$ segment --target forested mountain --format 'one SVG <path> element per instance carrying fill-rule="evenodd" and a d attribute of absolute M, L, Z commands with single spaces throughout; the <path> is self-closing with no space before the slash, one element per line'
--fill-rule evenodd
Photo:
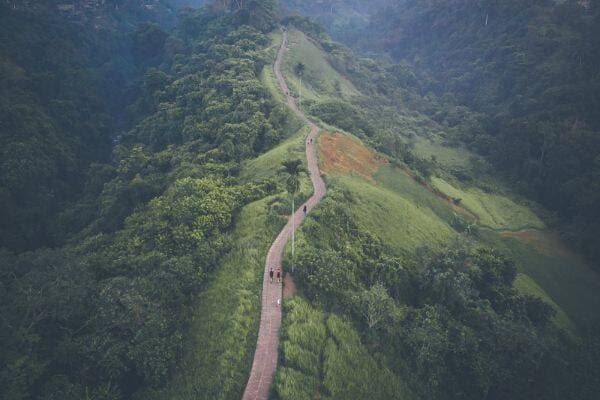
<path fill-rule="evenodd" d="M 320 24 L 327 27 L 328 31 L 334 39 L 352 42 L 359 39 L 369 24 L 371 16 L 375 14 L 391 1 L 389 0 L 373 0 L 369 1 L 357 0 L 320 0 L 314 1 L 292 0 L 282 0 L 281 4 L 283 15 L 292 15 L 297 14 L 311 17 Z"/>
<path fill-rule="evenodd" d="M 599 95 L 600 35 L 600 2 L 539 0 L 525 3 L 518 1 L 405 1 L 389 2 L 371 15 L 369 25 L 360 27 L 357 33 L 337 37 L 359 49 L 390 54 L 399 65 L 395 75 L 423 95 L 433 93 L 441 99 L 443 106 L 435 108 L 432 114 L 436 120 L 450 127 L 460 127 L 452 139 L 465 143 L 487 158 L 522 191 L 555 212 L 561 218 L 563 235 L 586 253 L 593 263 L 598 259 L 600 214 L 598 155 L 600 151 L 600 99 Z M 342 2 L 345 9 L 357 9 L 352 1 Z M 337 33 L 335 22 L 329 29 Z"/>
<path fill-rule="evenodd" d="M 372 20 L 371 31 L 377 43 L 398 60 L 403 60 L 413 65 L 415 71 L 424 71 L 435 81 L 424 84 L 419 90 L 452 95 L 454 103 L 468 106 L 474 113 L 462 116 L 440 114 L 436 117 L 456 125 L 467 121 L 473 127 L 460 135 L 460 139 L 488 157 L 493 163 L 508 174 L 522 189 L 559 214 L 567 224 L 566 234 L 585 250 L 592 260 L 598 259 L 600 216 L 599 178 L 600 130 L 600 3 L 596 1 L 583 3 L 578 1 L 486 2 L 451 1 L 413 2 L 406 1 L 383 10 Z"/>
<path fill-rule="evenodd" d="M 60 243 L 68 233 L 59 215 L 65 204 L 79 196 L 86 181 L 86 174 L 90 163 L 108 160 L 113 143 L 127 124 L 123 109 L 131 99 L 134 80 L 139 78 L 148 65 L 159 61 L 162 44 L 167 36 L 155 25 L 143 25 L 175 18 L 172 13 L 165 18 L 164 7 L 153 11 L 132 2 L 83 2 L 58 4 L 48 1 L 35 2 L 3 2 L 0 6 L 0 61 L 2 65 L 0 137 L 1 144 L 0 203 L 0 245 L 15 250 L 32 249 L 42 245 Z"/>
<path fill-rule="evenodd" d="M 515 398 L 593 398 L 597 381 L 591 372 L 597 365 L 583 354 L 594 352 L 599 337 L 592 304 L 598 305 L 598 275 L 575 257 L 562 258 L 548 249 L 565 247 L 538 234 L 548 229 L 524 204 L 543 215 L 543 210 L 515 195 L 506 187 L 499 171 L 462 145 L 461 135 L 469 131 L 470 122 L 459 119 L 464 115 L 472 118 L 480 115 L 445 94 L 421 89 L 427 73 L 417 74 L 412 64 L 367 58 L 334 41 L 315 23 L 294 15 L 284 20 L 301 31 L 293 34 L 287 72 L 293 93 L 302 92 L 303 108 L 326 127 L 320 145 L 323 169 L 327 172 L 328 196 L 302 228 L 294 263 L 296 282 L 303 295 L 290 303 L 282 336 L 283 364 L 276 377 L 276 391 L 281 399 L 308 398 L 316 391 L 329 398 L 412 399 Z M 578 320 L 576 340 L 563 330 L 568 326 L 555 322 L 561 308 L 578 301 L 590 313 Z M 548 307 L 554 297 L 562 305 Z M 367 143 L 387 156 L 368 150 Z M 596 289 L 584 289 L 590 282 Z M 579 313 L 572 307 L 569 316 Z"/>
<path fill-rule="evenodd" d="M 257 360 L 278 361 L 274 377 L 264 377 L 273 399 L 595 399 L 598 393 L 600 276 L 573 248 L 583 249 L 592 262 L 600 247 L 600 91 L 600 7 L 598 1 L 555 1 L 377 0 L 148 0 L 1 1 L 0 5 L 0 399 L 99 399 L 241 399 L 257 347 L 261 312 L 277 309 L 282 319 L 276 354 L 257 354 Z M 261 311 L 263 285 L 269 285 L 265 258 L 287 221 L 294 203 L 305 219 L 282 254 L 283 293 Z M 302 211 L 313 190 L 305 156 L 316 153 L 328 193 L 313 209 Z M 554 232 L 558 230 L 572 242 L 568 248 Z"/>
<path fill-rule="evenodd" d="M 2 170 L 2 244 L 0 274 L 1 353 L 0 397 L 7 399 L 106 399 L 129 398 L 140 390 L 160 386 L 181 356 L 191 303 L 221 256 L 231 246 L 227 233 L 239 207 L 273 189 L 269 184 L 239 184 L 235 177 L 241 160 L 259 153 L 279 140 L 286 117 L 257 78 L 266 60 L 263 48 L 271 41 L 252 24 L 270 30 L 273 14 L 259 11 L 207 9 L 183 12 L 177 31 L 169 33 L 151 22 L 126 19 L 99 36 L 63 15 L 41 8 L 6 8 L 3 2 L 0 22 L 2 54 Z M 70 243 L 56 247 L 66 236 Z"/>

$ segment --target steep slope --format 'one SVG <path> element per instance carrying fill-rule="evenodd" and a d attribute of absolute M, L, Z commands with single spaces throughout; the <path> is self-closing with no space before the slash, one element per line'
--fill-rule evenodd
<path fill-rule="evenodd" d="M 0 397 L 12 399 L 48 398 L 79 399 L 87 397 L 110 399 L 145 398 L 161 395 L 197 333 L 201 340 L 210 340 L 210 327 L 203 324 L 219 320 L 219 311 L 252 297 L 247 291 L 258 288 L 251 269 L 243 277 L 231 302 L 214 303 L 226 273 L 231 272 L 240 258 L 245 259 L 244 247 L 233 246 L 247 239 L 249 253 L 262 251 L 262 238 L 270 233 L 271 224 L 250 233 L 244 223 L 236 230 L 236 221 L 264 221 L 266 201 L 246 207 L 277 192 L 278 179 L 243 181 L 239 175 L 244 162 L 266 152 L 288 136 L 289 115 L 283 106 L 278 106 L 260 80 L 260 72 L 269 58 L 269 36 L 252 26 L 254 21 L 238 14 L 244 10 L 223 11 L 206 9 L 182 12 L 180 29 L 170 34 L 153 25 L 144 25 L 140 38 L 163 38 L 165 44 L 164 63 L 150 68 L 146 63 L 142 81 L 133 83 L 137 94 L 125 111 L 132 126 L 114 147 L 110 162 L 95 164 L 86 176 L 83 198 L 69 205 L 64 212 L 81 223 L 66 226 L 75 233 L 66 245 L 16 254 L 0 250 L 0 346 Z M 242 306 L 235 315 L 251 326 L 254 319 Z M 203 317 L 198 324 L 207 331 L 192 331 L 192 311 Z M 280 224 L 278 212 L 270 213 L 267 223 Z M 142 40 L 144 52 L 155 42 Z M 103 122 L 89 119 L 90 126 L 97 127 Z M 231 390 L 242 390 L 241 382 Z"/>
<path fill-rule="evenodd" d="M 164 22 L 164 8 L 148 9 L 137 2 L 119 2 L 120 7 L 102 2 L 84 2 L 57 4 L 51 1 L 34 2 L 1 2 L 0 7 L 0 67 L 2 71 L 0 85 L 0 148 L 0 246 L 19 252 L 34 249 L 44 245 L 58 245 L 90 221 L 84 216 L 60 215 L 70 203 L 81 198 L 92 164 L 107 161 L 115 141 L 130 127 L 124 109 L 133 99 L 137 81 L 141 78 L 146 68 L 161 62 L 167 34 L 154 22 Z"/>
<path fill-rule="evenodd" d="M 452 126 L 462 126 L 454 136 L 490 160 L 524 194 L 539 201 L 562 218 L 564 237 L 586 254 L 593 264 L 598 260 L 598 229 L 600 225 L 597 154 L 600 150 L 599 83 L 597 69 L 600 51 L 599 33 L 600 5 L 597 1 L 535 1 L 524 4 L 517 1 L 472 3 L 466 0 L 422 2 L 398 1 L 374 17 L 362 44 L 370 50 L 377 48 L 388 53 L 397 61 L 410 65 L 415 74 L 419 76 L 417 87 L 422 93 L 432 91 L 444 96 L 446 104 L 436 112 L 436 119 Z"/>
<path fill-rule="evenodd" d="M 353 85 L 353 96 L 341 97 L 335 88 L 321 83 L 343 78 L 333 66 L 338 60 L 325 38 L 291 40 L 290 53 L 300 52 L 286 69 L 298 98 L 302 92 L 304 107 L 316 117 L 326 117 L 328 130 L 319 140 L 321 169 L 327 173 L 329 196 L 307 220 L 298 237 L 298 251 L 295 261 L 297 298 L 284 303 L 289 309 L 283 320 L 283 362 L 276 375 L 275 394 L 283 399 L 322 397 L 333 398 L 362 398 L 364 387 L 370 387 L 371 398 L 389 398 L 389 389 L 399 398 L 423 397 L 478 398 L 485 392 L 499 398 L 556 395 L 574 398 L 593 398 L 593 377 L 585 371 L 592 367 L 584 355 L 597 339 L 586 332 L 598 319 L 594 311 L 600 304 L 600 277 L 576 255 L 567 249 L 543 222 L 544 208 L 520 198 L 490 172 L 485 161 L 464 147 L 449 147 L 444 140 L 444 126 L 414 112 L 400 123 L 385 118 L 386 129 L 397 134 L 410 150 L 400 152 L 404 159 L 376 153 L 367 144 L 380 145 L 380 125 L 371 121 L 377 96 L 357 114 L 362 120 L 349 120 L 345 112 L 324 114 L 321 105 L 338 94 L 344 107 L 361 107 L 366 98 L 357 87 L 370 87 L 364 81 Z M 334 363 L 372 363 L 363 357 L 362 345 L 376 361 L 372 368 L 389 379 L 371 388 L 372 379 L 353 371 L 333 368 Z M 342 316 L 359 333 L 359 339 L 342 338 L 323 326 L 325 320 Z M 355 348 L 351 357 L 335 354 L 335 347 L 323 347 L 324 342 Z M 338 121 L 362 140 L 333 127 Z M 422 121 L 433 128 L 429 134 L 420 135 Z M 582 342 L 570 339 L 561 329 L 584 338 Z M 297 62 L 305 64 L 300 85 Z M 515 356 L 514 348 L 522 345 L 529 349 Z M 292 261 L 289 252 L 283 262 L 289 266 Z M 303 33 L 291 31 L 291 35 L 302 39 Z M 352 386 L 356 381 L 364 382 L 360 388 Z M 574 369 L 565 370 L 565 361 Z M 480 362 L 489 363 L 483 371 Z"/>

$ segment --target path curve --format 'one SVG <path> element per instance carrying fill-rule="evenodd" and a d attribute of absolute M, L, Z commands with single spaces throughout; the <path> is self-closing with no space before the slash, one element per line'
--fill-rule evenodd
<path fill-rule="evenodd" d="M 309 212 L 325 196 L 326 187 L 319 170 L 315 148 L 319 127 L 308 119 L 299 109 L 291 95 L 281 72 L 281 66 L 284 54 L 288 44 L 287 31 L 284 30 L 282 43 L 278 52 L 274 68 L 275 77 L 286 98 L 287 105 L 293 111 L 311 128 L 306 143 L 306 154 L 308 167 L 314 191 L 312 196 L 296 210 L 270 247 L 267 255 L 263 277 L 261 316 L 258 339 L 250 376 L 243 395 L 243 400 L 267 400 L 278 361 L 279 331 L 281 323 L 281 308 L 276 302 L 282 298 L 282 288 L 281 283 L 270 283 L 268 274 L 270 269 L 276 270 L 280 266 L 283 250 L 292 233 L 292 217 L 296 228 L 300 225 L 304 218 L 303 208 L 305 204 Z"/>

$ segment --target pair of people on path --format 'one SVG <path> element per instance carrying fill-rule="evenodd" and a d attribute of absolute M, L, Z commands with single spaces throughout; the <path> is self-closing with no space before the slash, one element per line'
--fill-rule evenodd
<path fill-rule="evenodd" d="M 278 284 L 279 283 L 281 282 L 281 271 L 278 267 L 276 274 Z M 271 284 L 272 283 L 273 283 L 274 272 L 273 269 L 270 269 L 269 274 Z"/>

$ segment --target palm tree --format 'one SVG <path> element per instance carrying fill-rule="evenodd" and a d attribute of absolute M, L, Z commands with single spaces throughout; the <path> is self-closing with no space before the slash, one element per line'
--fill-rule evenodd
<path fill-rule="evenodd" d="M 295 245 L 295 223 L 294 219 L 295 205 L 295 196 L 298 192 L 300 187 L 300 172 L 307 172 L 300 159 L 294 159 L 290 160 L 287 160 L 282 163 L 283 167 L 281 171 L 287 175 L 286 182 L 286 191 L 290 194 L 292 201 L 292 273 L 294 269 L 294 264 L 293 264 Z"/>
<path fill-rule="evenodd" d="M 294 71 L 299 78 L 300 85 L 299 83 L 299 98 L 298 105 L 300 109 L 301 107 L 301 103 L 302 97 L 301 99 L 302 89 L 302 77 L 306 67 L 305 66 L 302 62 L 298 62 L 294 67 Z"/>

